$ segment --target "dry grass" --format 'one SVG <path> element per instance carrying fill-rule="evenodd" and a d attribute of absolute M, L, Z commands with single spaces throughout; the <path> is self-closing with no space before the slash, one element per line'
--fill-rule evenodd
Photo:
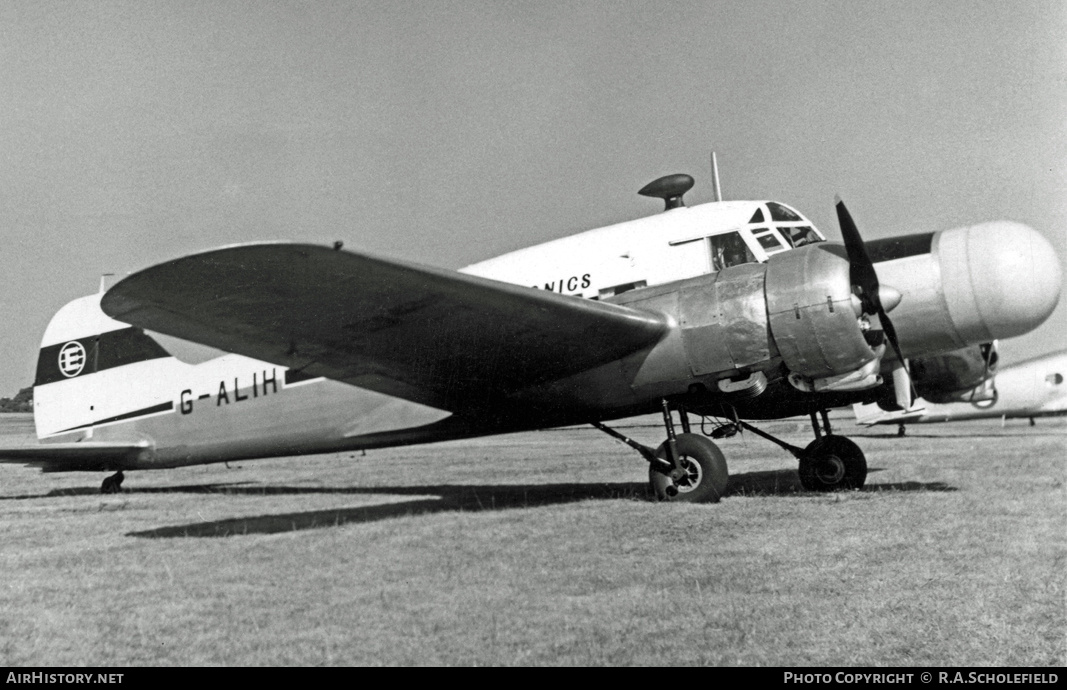
<path fill-rule="evenodd" d="M 44 475 L 15 466 L 0 466 L 0 663 L 7 665 L 323 664 L 1064 665 L 1065 631 L 1067 426 L 1061 422 L 962 424 L 911 428 L 909 438 L 896 439 L 892 429 L 858 432 L 841 419 L 838 430 L 856 437 L 872 468 L 866 491 L 822 496 L 799 491 L 793 458 L 754 436 L 722 441 L 733 474 L 730 495 L 717 505 L 666 505 L 646 499 L 646 472 L 637 455 L 593 429 L 572 429 L 383 451 L 128 474 L 124 495 L 96 494 L 102 475 Z M 804 424 L 780 423 L 766 427 L 794 443 L 805 444 L 811 431 Z M 647 443 L 659 440 L 656 427 L 629 430 Z"/>

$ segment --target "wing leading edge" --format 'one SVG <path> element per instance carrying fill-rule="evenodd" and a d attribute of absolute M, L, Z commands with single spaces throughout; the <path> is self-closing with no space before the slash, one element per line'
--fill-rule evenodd
<path fill-rule="evenodd" d="M 577 373 L 631 354 L 660 340 L 670 328 L 665 315 L 538 290 L 454 272 L 313 245 L 272 243 L 229 247 L 183 257 L 145 269 L 122 280 L 107 292 L 100 305 L 115 320 L 285 366 L 307 375 L 326 377 L 450 411 L 489 406 L 509 392 Z"/>

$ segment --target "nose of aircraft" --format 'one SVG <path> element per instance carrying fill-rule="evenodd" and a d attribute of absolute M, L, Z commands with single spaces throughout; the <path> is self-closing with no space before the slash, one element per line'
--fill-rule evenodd
<path fill-rule="evenodd" d="M 1047 319 L 1057 305 L 1061 289 L 1062 271 L 1051 244 L 1032 228 L 1016 222 L 998 221 L 939 232 L 933 246 L 941 273 L 944 295 L 950 316 L 959 334 L 969 342 L 982 342 L 1021 335 L 1035 328 Z"/>

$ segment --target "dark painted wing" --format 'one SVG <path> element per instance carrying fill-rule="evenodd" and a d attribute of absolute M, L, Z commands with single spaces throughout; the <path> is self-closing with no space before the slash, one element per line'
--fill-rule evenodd
<path fill-rule="evenodd" d="M 0 448 L 0 463 L 12 463 L 38 467 L 45 472 L 80 471 L 116 471 L 133 467 L 155 452 L 147 441 L 132 443 L 113 443 L 85 441 L 80 442 L 41 444 L 7 448 Z"/>
<path fill-rule="evenodd" d="M 631 354 L 657 341 L 669 330 L 665 315 L 518 286 L 444 270 L 311 245 L 274 243 L 229 247 L 185 257 L 148 268 L 117 283 L 102 299 L 102 309 L 116 320 L 291 368 L 309 376 L 322 376 L 451 411 L 489 406 L 513 391 L 580 372 Z"/>

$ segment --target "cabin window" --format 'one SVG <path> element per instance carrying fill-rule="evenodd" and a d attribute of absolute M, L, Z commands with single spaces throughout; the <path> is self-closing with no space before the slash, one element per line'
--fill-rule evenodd
<path fill-rule="evenodd" d="M 756 260 L 754 255 L 742 238 L 739 232 L 734 232 L 710 237 L 713 270 L 718 271 L 728 267 L 745 263 L 752 263 Z"/>
<path fill-rule="evenodd" d="M 767 202 L 767 206 L 770 212 L 772 220 L 777 221 L 804 221 L 796 212 L 781 204 L 774 202 Z"/>
<path fill-rule="evenodd" d="M 761 223 L 765 222 L 764 219 L 764 215 L 761 208 L 757 208 L 755 213 L 750 220 L 749 223 Z"/>
<path fill-rule="evenodd" d="M 1056 373 L 1047 375 L 1045 380 L 1052 385 L 1059 385 L 1063 383 L 1064 379 L 1063 375 L 1059 373 Z"/>
<path fill-rule="evenodd" d="M 643 280 L 627 283 L 601 289 L 600 288 L 598 296 L 593 299 L 600 299 L 624 293 L 636 289 L 642 288 L 647 286 L 647 282 Z"/>

